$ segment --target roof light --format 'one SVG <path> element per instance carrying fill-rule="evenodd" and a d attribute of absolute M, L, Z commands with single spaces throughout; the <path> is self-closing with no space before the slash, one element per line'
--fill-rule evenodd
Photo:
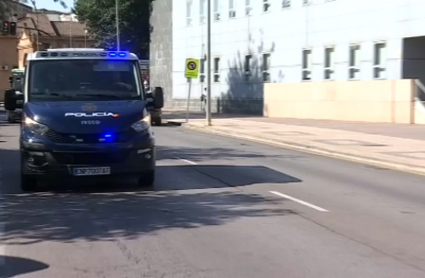
<path fill-rule="evenodd" d="M 126 53 L 119 53 L 118 55 L 121 57 L 126 57 Z"/>
<path fill-rule="evenodd" d="M 112 52 L 108 54 L 110 55 L 108 56 L 112 57 L 116 57 L 118 55 L 116 53 Z"/>

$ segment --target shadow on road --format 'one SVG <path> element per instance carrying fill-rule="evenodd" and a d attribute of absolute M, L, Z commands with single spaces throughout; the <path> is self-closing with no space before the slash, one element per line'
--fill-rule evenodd
<path fill-rule="evenodd" d="M 5 245 L 26 245 L 46 241 L 74 242 L 79 240 L 94 241 L 113 241 L 116 237 L 131 239 L 165 230 L 178 229 L 190 229 L 208 226 L 222 225 L 243 218 L 280 217 L 294 212 L 272 204 L 286 201 L 262 195 L 252 194 L 232 189 L 231 186 L 244 186 L 252 184 L 301 182 L 298 179 L 262 166 L 214 165 L 170 165 L 158 167 L 156 191 L 143 191 L 116 181 L 111 187 L 100 186 L 83 188 L 78 186 L 72 192 L 41 192 L 28 194 L 18 193 L 19 175 L 16 165 L 11 164 L 18 162 L 18 152 L 14 150 L 0 150 L 3 173 L 3 186 L 9 187 L 10 192 L 17 192 L 3 195 L 4 199 L 0 221 L 6 225 L 6 230 L 0 237 L 0 241 Z"/>
<path fill-rule="evenodd" d="M 5 278 L 15 277 L 19 275 L 22 275 L 42 270 L 49 268 L 49 265 L 44 263 L 32 260 L 19 257 L 4 256 L 0 256 L 0 259 L 5 260 L 5 266 L 0 269 L 0 277 Z"/>
<path fill-rule="evenodd" d="M 197 162 L 204 160 L 239 160 L 243 158 L 275 158 L 291 160 L 298 159 L 302 159 L 306 156 L 297 155 L 281 154 L 271 155 L 269 154 L 265 155 L 264 153 L 252 151 L 248 152 L 243 152 L 228 148 L 182 148 L 178 147 L 158 146 L 157 149 L 157 160 L 159 161 L 164 159 L 175 158 L 182 158 Z"/>
<path fill-rule="evenodd" d="M 6 196 L 1 220 L 6 226 L 6 230 L 0 237 L 0 241 L 5 245 L 27 245 L 45 241 L 73 242 L 82 240 L 91 241 L 110 241 L 117 237 L 125 239 L 134 239 L 140 236 L 154 233 L 165 230 L 185 229 L 221 225 L 243 218 L 278 217 L 294 212 L 270 205 L 270 199 L 257 195 L 230 190 L 218 192 L 180 192 L 176 191 L 150 192 L 71 194 L 48 193 L 18 194 Z"/>

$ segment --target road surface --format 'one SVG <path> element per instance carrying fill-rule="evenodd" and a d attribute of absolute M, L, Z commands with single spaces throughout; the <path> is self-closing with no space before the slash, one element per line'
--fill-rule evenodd
<path fill-rule="evenodd" d="M 158 143 L 157 181 L 155 190 L 140 190 L 130 181 L 119 181 L 98 185 L 78 185 L 62 188 L 64 181 L 55 181 L 55 186 L 39 193 L 23 194 L 19 188 L 17 138 L 18 126 L 0 123 L 1 206 L 0 211 L 0 277 L 84 278 L 88 277 L 211 278 L 400 278 L 425 278 L 425 177 L 408 174 L 236 140 L 196 133 L 176 127 L 155 127 Z"/>

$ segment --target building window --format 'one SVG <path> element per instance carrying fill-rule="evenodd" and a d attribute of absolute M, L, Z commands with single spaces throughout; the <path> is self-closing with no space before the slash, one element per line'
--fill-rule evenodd
<path fill-rule="evenodd" d="M 263 78 L 263 82 L 270 82 L 270 56 L 272 56 L 268 53 L 264 53 L 266 54 L 263 54 L 263 61 L 262 68 Z"/>
<path fill-rule="evenodd" d="M 245 56 L 244 66 L 244 70 L 245 82 L 249 82 L 249 81 L 251 78 L 251 65 L 252 55 L 250 54 Z"/>
<path fill-rule="evenodd" d="M 252 11 L 251 0 L 245 0 L 245 12 L 246 16 L 250 16 L 252 13 Z"/>
<path fill-rule="evenodd" d="M 190 0 L 188 0 L 186 6 L 187 23 L 187 26 L 193 25 L 192 24 L 191 12 L 192 8 L 192 1 Z"/>
<path fill-rule="evenodd" d="M 199 12 L 200 16 L 200 23 L 203 24 L 205 23 L 205 8 L 206 0 L 200 0 Z"/>
<path fill-rule="evenodd" d="M 334 77 L 334 55 L 335 51 L 333 47 L 328 47 L 330 48 L 325 48 L 325 52 L 324 67 L 324 79 L 327 80 L 332 80 Z"/>
<path fill-rule="evenodd" d="M 311 49 L 304 49 L 302 53 L 302 80 L 305 81 L 310 81 L 311 79 L 311 75 L 312 57 L 312 53 Z"/>
<path fill-rule="evenodd" d="M 235 18 L 236 16 L 236 12 L 235 1 L 237 0 L 229 0 L 229 18 Z"/>
<path fill-rule="evenodd" d="M 360 45 L 352 45 L 350 46 L 349 59 L 349 79 L 359 79 L 360 71 Z"/>
<path fill-rule="evenodd" d="M 204 58 L 200 59 L 200 82 L 203 83 L 205 82 L 205 66 L 206 60 L 207 59 Z"/>
<path fill-rule="evenodd" d="M 270 0 L 263 0 L 263 12 L 268 12 L 270 11 L 270 7 L 271 5 Z"/>
<path fill-rule="evenodd" d="M 291 0 L 282 0 L 282 7 L 283 9 L 288 8 L 290 8 L 291 4 Z"/>
<path fill-rule="evenodd" d="M 381 78 L 385 78 L 386 67 L 385 62 L 386 64 L 386 43 L 376 43 L 374 46 L 374 78 L 381 79 Z"/>
<path fill-rule="evenodd" d="M 220 82 L 220 59 L 221 58 L 218 57 L 214 58 L 214 82 Z"/>
<path fill-rule="evenodd" d="M 214 19 L 215 21 L 219 21 L 221 19 L 220 12 L 219 0 L 214 0 Z"/>

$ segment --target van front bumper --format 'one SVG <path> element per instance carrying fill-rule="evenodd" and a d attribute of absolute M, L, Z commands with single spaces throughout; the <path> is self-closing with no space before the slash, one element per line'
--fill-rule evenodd
<path fill-rule="evenodd" d="M 155 146 L 153 137 L 136 144 L 127 144 L 115 145 L 108 147 L 99 148 L 99 146 L 91 146 L 68 145 L 66 146 L 56 145 L 53 149 L 51 144 L 45 145 L 40 142 L 26 142 L 21 140 L 21 164 L 22 174 L 50 178 L 57 176 L 80 177 L 75 175 L 75 169 L 80 168 L 89 169 L 109 169 L 107 175 L 103 174 L 98 177 L 122 175 L 138 175 L 155 170 Z"/>

